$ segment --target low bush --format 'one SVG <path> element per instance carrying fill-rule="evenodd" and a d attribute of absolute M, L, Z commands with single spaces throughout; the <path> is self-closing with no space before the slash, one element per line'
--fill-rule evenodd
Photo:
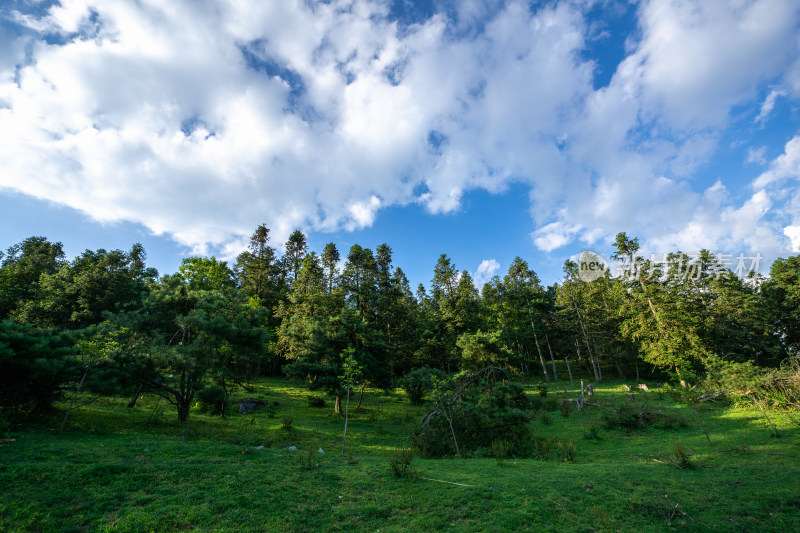
<path fill-rule="evenodd" d="M 694 463 L 690 460 L 691 452 L 686 448 L 682 442 L 674 442 L 673 445 L 676 466 L 681 469 L 691 469 L 695 468 Z"/>
<path fill-rule="evenodd" d="M 445 374 L 440 370 L 427 367 L 422 367 L 410 372 L 400 379 L 398 383 L 406 392 L 412 404 L 420 404 L 423 402 L 425 395 L 429 393 L 433 387 L 434 378 L 441 380 L 445 379 Z"/>
<path fill-rule="evenodd" d="M 223 387 L 214 385 L 201 389 L 197 394 L 198 402 L 202 411 L 212 414 L 219 415 L 223 415 L 228 398 Z"/>
<path fill-rule="evenodd" d="M 308 396 L 308 406 L 316 408 L 324 408 L 326 405 L 324 398 L 317 396 Z"/>
<path fill-rule="evenodd" d="M 626 404 L 623 404 L 617 411 L 605 414 L 602 419 L 606 429 L 618 429 L 630 431 L 644 429 L 647 427 L 653 427 L 659 429 L 676 429 L 688 426 L 686 422 L 680 417 L 663 413 L 658 411 L 651 411 Z"/>
<path fill-rule="evenodd" d="M 565 462 L 574 462 L 576 453 L 576 447 L 573 441 L 565 443 L 556 439 L 555 444 L 557 449 L 559 453 L 559 457 L 560 461 Z"/>
<path fill-rule="evenodd" d="M 500 467 L 508 456 L 510 447 L 509 442 L 499 439 L 492 442 L 492 454 L 495 458 Z"/>
<path fill-rule="evenodd" d="M 412 478 L 416 477 L 416 473 L 413 467 L 413 460 L 414 454 L 411 449 L 404 448 L 389 453 L 388 460 L 393 476 L 401 478 Z"/>
<path fill-rule="evenodd" d="M 509 454 L 516 456 L 527 456 L 530 452 L 530 432 L 528 423 L 533 417 L 532 402 L 519 384 L 509 383 L 504 385 L 482 381 L 461 389 L 460 394 L 440 396 L 435 403 L 436 408 L 427 415 L 421 429 L 413 437 L 413 444 L 422 457 L 439 457 L 457 454 L 454 440 L 458 443 L 458 452 L 463 455 L 470 455 L 480 448 L 491 448 L 493 442 L 501 440 L 508 443 Z"/>

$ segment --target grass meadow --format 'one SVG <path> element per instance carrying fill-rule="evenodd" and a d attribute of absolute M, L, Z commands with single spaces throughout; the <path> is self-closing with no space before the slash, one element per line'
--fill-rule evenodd
<path fill-rule="evenodd" d="M 593 401 L 603 407 L 539 414 L 531 424 L 532 432 L 550 447 L 537 458 L 479 457 L 411 460 L 412 476 L 396 477 L 389 461 L 409 445 L 409 437 L 428 408 L 410 405 L 401 388 L 393 392 L 368 390 L 360 410 L 351 406 L 346 447 L 342 455 L 343 417 L 333 415 L 333 399 L 326 397 L 326 407 L 311 407 L 304 386 L 276 378 L 257 381 L 255 392 L 235 395 L 269 400 L 276 408 L 238 415 L 235 401 L 224 418 L 193 410 L 188 424 L 179 424 L 173 407 L 151 393 L 142 397 L 134 408 L 126 408 L 129 398 L 99 397 L 72 413 L 66 432 L 57 431 L 63 412 L 55 412 L 9 431 L 14 440 L 0 446 L 0 531 L 384 531 L 783 531 L 800 531 L 800 413 L 769 411 L 780 437 L 775 437 L 759 409 L 702 402 L 696 411 L 657 389 L 627 394 L 619 381 L 597 384 Z M 685 428 L 630 431 L 605 428 L 603 414 L 626 403 L 646 410 L 674 415 L 687 423 Z M 574 398 L 579 388 L 549 385 L 549 398 Z M 565 457 L 563 446 L 574 443 L 574 457 Z M 533 384 L 527 385 L 528 394 L 537 394 Z M 699 416 L 712 443 L 700 428 Z"/>

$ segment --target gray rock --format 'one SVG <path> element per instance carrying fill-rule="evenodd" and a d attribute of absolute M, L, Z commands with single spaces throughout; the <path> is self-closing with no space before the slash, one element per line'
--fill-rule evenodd
<path fill-rule="evenodd" d="M 265 408 L 269 408 L 269 402 L 257 399 L 250 398 L 240 400 L 239 405 L 238 414 L 244 414 L 250 411 L 255 410 L 262 406 Z"/>

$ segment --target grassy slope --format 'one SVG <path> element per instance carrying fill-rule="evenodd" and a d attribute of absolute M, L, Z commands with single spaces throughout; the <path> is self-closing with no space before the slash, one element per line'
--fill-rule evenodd
<path fill-rule="evenodd" d="M 389 531 L 447 529 L 471 531 L 545 530 L 560 531 L 624 530 L 659 531 L 667 529 L 666 497 L 689 515 L 673 519 L 671 528 L 702 531 L 800 531 L 800 431 L 786 415 L 772 414 L 783 436 L 774 439 L 759 412 L 705 405 L 701 415 L 714 445 L 708 446 L 692 410 L 656 392 L 637 393 L 636 403 L 681 415 L 690 427 L 675 431 L 649 429 L 635 434 L 600 429 L 601 441 L 583 438 L 591 426 L 601 428 L 602 411 L 591 407 L 565 417 L 552 411 L 549 424 L 532 422 L 535 434 L 576 443 L 577 457 L 574 463 L 528 459 L 507 459 L 501 467 L 494 459 L 414 460 L 420 477 L 465 484 L 469 487 L 421 479 L 393 478 L 386 453 L 405 444 L 407 434 L 425 408 L 411 407 L 401 394 L 370 393 L 348 426 L 348 457 L 340 456 L 342 419 L 329 416 L 331 409 L 309 408 L 306 391 L 281 380 L 264 380 L 255 395 L 280 402 L 273 419 L 265 412 L 219 418 L 193 412 L 188 426 L 179 426 L 172 411 L 152 394 L 145 397 L 135 409 L 126 409 L 127 398 L 103 399 L 76 412 L 69 431 L 62 434 L 42 428 L 18 432 L 16 442 L 0 446 L 0 531 L 57 531 L 276 530 L 286 531 L 355 530 Z M 596 400 L 611 407 L 625 401 L 619 383 L 599 385 Z M 697 468 L 682 470 L 674 466 L 673 443 L 677 440 L 691 450 Z M 315 469 L 303 469 L 312 446 Z M 292 417 L 292 430 L 281 429 L 284 418 Z M 288 445 L 298 446 L 298 451 L 283 450 Z"/>

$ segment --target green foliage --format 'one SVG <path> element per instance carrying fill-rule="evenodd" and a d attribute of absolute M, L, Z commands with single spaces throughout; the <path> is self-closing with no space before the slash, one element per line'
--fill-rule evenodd
<path fill-rule="evenodd" d="M 407 448 L 402 448 L 389 452 L 388 460 L 392 474 L 396 477 L 401 478 L 413 478 L 418 477 L 413 466 L 414 451 Z"/>
<path fill-rule="evenodd" d="M 398 381 L 398 385 L 405 390 L 411 404 L 419 404 L 423 403 L 424 397 L 433 389 L 434 379 L 443 380 L 446 376 L 442 371 L 424 366 L 410 372 Z"/>
<path fill-rule="evenodd" d="M 682 442 L 678 441 L 673 443 L 673 447 L 676 466 L 681 469 L 691 469 L 695 468 L 695 464 L 691 460 L 691 453 Z"/>
<path fill-rule="evenodd" d="M 72 336 L 65 333 L 18 323 L 4 319 L 0 324 L 0 407 L 14 411 L 29 412 L 35 410 L 48 408 L 64 383 L 76 377 L 82 370 L 76 359 L 77 353 Z"/>
<path fill-rule="evenodd" d="M 291 417 L 286 417 L 282 420 L 280 429 L 281 429 L 285 431 L 290 431 L 292 430 L 293 418 Z"/>
<path fill-rule="evenodd" d="M 235 286 L 234 272 L 229 269 L 225 261 L 219 262 L 213 257 L 208 258 L 192 257 L 183 259 L 179 269 L 179 274 L 189 285 L 192 289 L 203 290 L 219 290 L 230 289 Z"/>
<path fill-rule="evenodd" d="M 569 441 L 565 443 L 559 440 L 555 440 L 555 445 L 558 451 L 559 459 L 563 462 L 574 462 L 576 454 L 576 447 L 573 441 Z"/>
<path fill-rule="evenodd" d="M 37 279 L 35 297 L 20 305 L 15 314 L 17 320 L 45 327 L 77 329 L 98 324 L 104 320 L 107 314 L 125 310 L 140 308 L 146 291 L 146 285 L 158 274 L 153 268 L 144 268 L 146 255 L 141 244 L 134 244 L 129 252 L 119 250 L 107 251 L 103 249 L 95 251 L 88 250 L 70 262 L 64 262 L 56 272 L 43 272 Z"/>
<path fill-rule="evenodd" d="M 599 429 L 596 425 L 592 425 L 585 433 L 584 431 L 583 438 L 586 440 L 593 440 L 597 441 L 602 440 L 599 433 Z"/>
<path fill-rule="evenodd" d="M 530 433 L 528 423 L 532 417 L 529 398 L 518 383 L 503 384 L 491 378 L 491 374 L 483 373 L 477 376 L 465 376 L 459 381 L 450 381 L 439 383 L 434 396 L 434 410 L 427 415 L 422 429 L 413 436 L 414 446 L 423 457 L 438 457 L 456 454 L 472 453 L 479 448 L 489 448 L 495 440 L 506 440 L 512 454 L 524 457 L 528 452 Z"/>
<path fill-rule="evenodd" d="M 18 309 L 27 303 L 35 300 L 38 294 L 40 278 L 44 275 L 53 275 L 57 273 L 66 260 L 61 242 L 51 243 L 45 237 L 34 236 L 10 247 L 3 256 L 0 265 L 0 320 L 17 313 Z"/>
<path fill-rule="evenodd" d="M 497 462 L 498 466 L 502 466 L 505 460 L 509 455 L 510 445 L 506 440 L 499 439 L 492 442 L 491 448 L 493 457 L 495 457 Z"/>
<path fill-rule="evenodd" d="M 179 420 L 186 421 L 195 395 L 212 381 L 216 383 L 231 382 L 245 382 L 251 378 L 256 367 L 265 358 L 267 333 L 264 327 L 267 311 L 262 308 L 252 308 L 241 294 L 206 290 L 192 290 L 180 276 L 166 276 L 157 284 L 153 285 L 141 309 L 111 317 L 116 326 L 128 328 L 131 332 L 125 352 L 116 354 L 116 361 L 120 367 L 155 392 L 169 398 L 176 405 Z"/>
<path fill-rule="evenodd" d="M 299 455 L 301 467 L 302 470 L 312 470 L 320 465 L 317 463 L 319 444 L 315 438 L 308 445 L 305 450 L 305 452 Z"/>
<path fill-rule="evenodd" d="M 795 354 L 800 350 L 800 255 L 787 258 L 780 258 L 773 262 L 770 271 L 770 278 L 763 286 L 763 290 L 771 323 L 783 341 L 785 345 L 793 349 Z"/>
<path fill-rule="evenodd" d="M 518 357 L 500 343 L 500 332 L 486 333 L 479 331 L 472 333 L 464 333 L 458 337 L 456 344 L 461 351 L 462 369 L 469 371 L 477 371 L 484 367 L 491 366 L 508 369 L 518 368 L 520 362 Z"/>
<path fill-rule="evenodd" d="M 627 404 L 623 404 L 615 411 L 603 415 L 602 420 L 607 429 L 618 429 L 630 431 L 638 430 L 642 430 L 648 427 L 653 427 L 657 429 L 667 429 L 672 430 L 682 428 L 687 426 L 686 422 L 680 417 L 659 411 L 652 411 L 648 410 L 644 407 L 634 406 Z"/>
<path fill-rule="evenodd" d="M 363 369 L 356 359 L 355 356 L 355 349 L 351 347 L 347 347 L 341 354 L 343 375 L 339 376 L 340 381 L 343 387 L 349 390 L 361 383 L 363 373 Z"/>
<path fill-rule="evenodd" d="M 319 396 L 309 395 L 308 398 L 308 405 L 311 407 L 320 408 L 324 408 L 326 405 L 325 399 Z"/>
<path fill-rule="evenodd" d="M 336 315 L 329 318 L 316 316 L 304 317 L 297 315 L 290 316 L 283 324 L 281 334 L 291 348 L 292 362 L 282 368 L 287 376 L 305 381 L 311 390 L 324 390 L 336 394 L 341 394 L 346 391 L 340 377 L 344 374 L 343 359 L 340 355 L 345 349 L 352 348 L 354 360 L 360 367 L 364 380 L 382 387 L 388 387 L 391 382 L 391 371 L 387 364 L 390 354 L 381 332 L 375 330 L 361 317 L 356 309 L 344 308 Z"/>
<path fill-rule="evenodd" d="M 226 407 L 227 399 L 227 395 L 225 389 L 222 387 L 217 385 L 213 385 L 204 388 L 197 392 L 197 396 L 201 409 L 209 413 L 217 415 L 223 415 Z"/>

